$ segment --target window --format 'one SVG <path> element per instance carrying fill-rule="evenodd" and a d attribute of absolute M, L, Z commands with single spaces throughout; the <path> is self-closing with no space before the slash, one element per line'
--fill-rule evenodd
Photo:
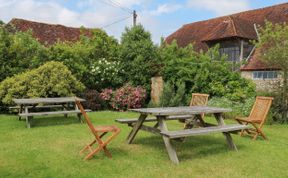
<path fill-rule="evenodd" d="M 238 47 L 224 47 L 226 48 L 221 48 L 219 49 L 220 55 L 227 55 L 227 60 L 230 61 L 234 62 L 235 61 L 239 61 L 240 55 L 240 48 Z"/>
<path fill-rule="evenodd" d="M 274 79 L 278 77 L 278 72 L 276 71 L 254 71 L 253 74 L 253 79 Z"/>

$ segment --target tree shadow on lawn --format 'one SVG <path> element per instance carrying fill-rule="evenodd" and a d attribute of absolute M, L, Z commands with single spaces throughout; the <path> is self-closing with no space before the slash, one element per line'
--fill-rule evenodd
<path fill-rule="evenodd" d="M 209 135 L 202 136 L 188 137 L 182 142 L 180 141 L 173 140 L 172 143 L 177 153 L 179 160 L 183 161 L 186 160 L 196 159 L 200 159 L 207 156 L 221 154 L 231 151 L 233 151 L 228 148 L 225 137 L 219 134 L 219 136 Z M 155 136 L 149 136 L 137 138 L 136 137 L 134 143 L 136 144 L 140 144 L 144 146 L 155 147 L 153 148 L 165 150 L 166 153 L 166 149 L 163 140 L 161 136 Z M 239 150 L 243 150 L 246 146 L 242 144 L 237 144 L 237 143 L 234 139 L 234 143 L 238 149 Z"/>
<path fill-rule="evenodd" d="M 34 117 L 31 122 L 32 125 L 30 126 L 35 127 L 44 127 L 49 126 L 64 125 L 77 124 L 81 124 L 78 118 L 74 116 L 68 116 L 67 118 L 63 116 L 41 116 L 37 117 Z M 22 120 L 23 122 L 23 119 Z"/>
<path fill-rule="evenodd" d="M 119 147 L 111 146 L 108 145 L 107 147 L 109 152 L 112 154 L 112 160 L 115 159 L 125 158 L 130 155 L 129 154 L 128 151 Z M 101 151 L 94 155 L 93 156 L 89 161 L 90 161 L 94 162 L 92 161 L 107 160 L 107 161 L 111 160 L 110 158 L 106 156 L 103 150 L 101 150 Z M 79 154 L 79 157 L 82 159 L 84 159 L 87 154 L 88 156 L 89 152 L 90 151 L 86 151 L 82 154 Z"/>

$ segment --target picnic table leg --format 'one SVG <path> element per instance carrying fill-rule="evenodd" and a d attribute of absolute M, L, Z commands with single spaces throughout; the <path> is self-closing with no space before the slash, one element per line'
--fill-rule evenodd
<path fill-rule="evenodd" d="M 127 140 L 126 138 L 128 144 L 131 144 L 135 137 L 142 125 L 147 116 L 148 115 L 143 114 L 142 113 L 139 117 L 138 121 L 136 123 L 133 127 L 127 138 Z"/>
<path fill-rule="evenodd" d="M 83 123 L 83 121 L 81 117 L 82 115 L 82 113 L 77 113 L 77 115 L 79 122 Z M 75 110 L 79 110 L 79 109 L 76 103 L 75 104 Z"/>
<path fill-rule="evenodd" d="M 170 139 L 168 137 L 162 136 L 164 143 L 170 159 L 173 163 L 178 164 L 179 164 L 179 162 L 176 152 L 171 143 Z M 168 131 L 167 124 L 166 126 L 165 120 L 165 116 L 157 116 L 158 124 L 159 122 L 159 127 L 161 131 Z"/>
<path fill-rule="evenodd" d="M 20 105 L 20 107 L 18 111 L 18 114 L 20 114 L 23 112 L 23 105 Z M 21 121 L 22 117 L 19 115 L 18 120 Z"/>
<path fill-rule="evenodd" d="M 63 110 L 65 111 L 69 110 L 67 109 L 68 107 L 68 103 L 64 104 L 62 104 Z M 67 118 L 68 116 L 68 114 L 64 114 L 64 117 Z"/>
<path fill-rule="evenodd" d="M 27 128 L 31 128 L 30 117 L 28 116 L 26 116 L 26 124 Z M 28 114 L 28 106 L 24 106 L 25 108 L 25 114 Z"/>
<path fill-rule="evenodd" d="M 223 134 L 226 138 L 227 143 L 230 149 L 237 151 L 238 151 L 236 145 L 235 145 L 231 136 L 230 133 L 226 132 L 223 132 Z M 225 123 L 223 117 L 221 113 L 218 113 L 214 114 L 214 115 L 218 123 L 218 125 L 225 125 Z"/>

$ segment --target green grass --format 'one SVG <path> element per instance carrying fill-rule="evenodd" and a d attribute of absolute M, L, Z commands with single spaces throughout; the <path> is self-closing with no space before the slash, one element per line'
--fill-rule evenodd
<path fill-rule="evenodd" d="M 130 145 L 126 144 L 125 139 L 131 129 L 125 125 L 121 125 L 113 121 L 117 118 L 134 117 L 138 114 L 119 112 L 99 112 L 89 113 L 94 124 L 98 125 L 115 124 L 119 126 L 122 130 L 120 134 L 108 147 L 114 157 L 112 159 L 106 158 L 102 152 L 89 161 L 82 161 L 83 156 L 78 154 L 79 150 L 93 138 L 85 124 L 80 124 L 75 117 L 53 117 L 35 118 L 34 127 L 26 130 L 24 121 L 18 121 L 16 116 L 6 115 L 0 115 L 0 177 L 98 177 L 187 177 L 288 177 L 288 125 L 266 125 L 264 129 L 270 141 L 265 141 L 260 139 L 253 141 L 248 137 L 241 137 L 237 135 L 233 135 L 234 141 L 240 151 L 236 152 L 229 150 L 222 134 L 214 134 L 187 138 L 184 143 L 174 142 L 180 162 L 178 166 L 170 162 L 161 137 L 152 135 L 148 133 L 140 131 L 136 137 L 134 143 Z M 175 121 L 171 121 L 168 126 L 173 129 L 182 127 L 182 124 Z"/>

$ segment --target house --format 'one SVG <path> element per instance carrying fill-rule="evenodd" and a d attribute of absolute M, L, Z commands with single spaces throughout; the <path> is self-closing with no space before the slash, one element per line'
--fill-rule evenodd
<path fill-rule="evenodd" d="M 203 21 L 196 22 L 184 25 L 165 39 L 166 43 L 170 43 L 174 40 L 176 40 L 179 46 L 184 47 L 192 43 L 197 51 L 206 51 L 218 43 L 220 46 L 219 53 L 227 55 L 229 61 L 237 63 L 238 62 L 244 62 L 245 64 L 241 66 L 240 71 L 242 76 L 249 79 L 252 79 L 255 84 L 258 91 L 272 91 L 276 87 L 275 83 L 278 83 L 281 79 L 281 73 L 279 69 L 272 66 L 265 65 L 261 60 L 259 56 L 259 49 L 255 49 L 251 41 L 258 39 L 257 32 L 257 28 L 264 25 L 266 20 L 275 23 L 281 23 L 288 22 L 288 3 L 285 3 L 264 8 L 247 11 L 225 16 L 215 18 Z"/>
<path fill-rule="evenodd" d="M 59 41 L 64 42 L 74 42 L 78 40 L 79 40 L 81 33 L 88 36 L 92 35 L 91 29 L 85 29 L 69 27 L 63 26 L 64 25 L 49 24 L 37 22 L 21 19 L 14 18 L 7 24 L 8 28 L 10 25 L 18 31 L 20 31 L 24 32 L 30 30 L 32 31 L 32 34 L 34 38 L 35 38 L 41 43 L 46 46 L 52 45 Z"/>

